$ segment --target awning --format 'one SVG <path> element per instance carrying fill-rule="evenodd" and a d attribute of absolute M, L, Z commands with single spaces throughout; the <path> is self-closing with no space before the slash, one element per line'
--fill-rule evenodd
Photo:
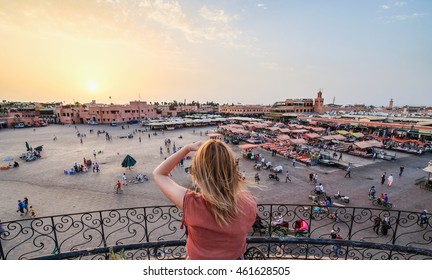
<path fill-rule="evenodd" d="M 322 136 L 321 139 L 324 140 L 334 140 L 334 136 L 332 135 L 328 135 L 326 136 Z"/>
<path fill-rule="evenodd" d="M 309 129 L 315 132 L 319 132 L 324 131 L 327 129 L 320 127 L 312 127 Z"/>
<path fill-rule="evenodd" d="M 322 136 L 316 133 L 307 133 L 309 134 L 304 134 L 304 136 L 310 139 L 320 138 Z"/>
<path fill-rule="evenodd" d="M 246 150 L 255 148 L 259 147 L 259 145 L 251 144 L 241 144 L 243 145 L 238 145 L 238 148 L 239 146 L 242 150 Z"/>
<path fill-rule="evenodd" d="M 297 130 L 292 130 L 289 132 L 294 133 L 304 133 L 309 132 L 307 130 L 303 129 L 295 129 Z"/>
<path fill-rule="evenodd" d="M 288 140 L 291 138 L 289 136 L 284 134 L 279 134 L 281 135 L 277 135 L 277 138 L 280 140 L 285 141 L 283 140 Z"/>
<path fill-rule="evenodd" d="M 343 135 L 337 134 L 336 135 L 332 135 L 334 140 L 341 140 L 342 141 L 346 139 Z"/>
<path fill-rule="evenodd" d="M 209 134 L 207 135 L 211 138 L 214 138 L 223 136 L 223 135 L 218 133 L 212 133 L 214 134 Z"/>
<path fill-rule="evenodd" d="M 342 135 L 350 134 L 349 133 L 349 132 L 345 130 L 337 130 L 336 132 Z"/>
<path fill-rule="evenodd" d="M 305 144 L 303 145 L 307 144 L 307 141 L 304 139 L 290 139 L 289 141 L 293 144 Z"/>
<path fill-rule="evenodd" d="M 400 139 L 393 137 L 390 139 L 395 142 L 404 143 L 413 143 L 423 146 L 426 144 L 418 140 L 412 139 Z"/>
<path fill-rule="evenodd" d="M 365 141 L 355 142 L 354 145 L 361 149 L 365 149 L 373 147 L 382 147 L 383 145 L 382 143 L 375 140 L 371 140 L 369 141 Z"/>
<path fill-rule="evenodd" d="M 351 133 L 351 135 L 357 138 L 363 138 L 364 136 L 364 134 L 362 133 Z"/>

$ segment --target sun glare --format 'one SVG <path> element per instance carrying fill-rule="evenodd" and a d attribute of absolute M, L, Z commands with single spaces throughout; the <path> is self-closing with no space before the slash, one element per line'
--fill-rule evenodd
<path fill-rule="evenodd" d="M 87 86 L 88 90 L 93 92 L 97 90 L 98 85 L 96 81 L 89 81 L 87 84 Z"/>

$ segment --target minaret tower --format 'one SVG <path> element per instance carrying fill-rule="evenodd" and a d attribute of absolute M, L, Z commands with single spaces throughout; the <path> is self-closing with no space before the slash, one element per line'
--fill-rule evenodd
<path fill-rule="evenodd" d="M 388 108 L 391 109 L 393 109 L 393 99 L 391 98 L 389 102 Z"/>
<path fill-rule="evenodd" d="M 322 97 L 322 89 L 320 89 L 317 94 L 317 96 L 314 101 L 314 112 L 319 114 L 323 114 L 324 112 L 324 99 Z"/>

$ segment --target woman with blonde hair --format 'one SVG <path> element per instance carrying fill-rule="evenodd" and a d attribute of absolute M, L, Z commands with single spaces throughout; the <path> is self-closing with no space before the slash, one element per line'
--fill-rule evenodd
<path fill-rule="evenodd" d="M 186 245 L 187 259 L 241 259 L 246 249 L 246 238 L 248 233 L 255 221 L 256 215 L 256 201 L 252 194 L 243 188 L 243 182 L 237 169 L 234 154 L 223 141 L 211 139 L 207 141 L 188 144 L 161 163 L 153 172 L 155 182 L 168 199 L 183 211 L 184 221 L 189 230 Z M 170 172 L 175 168 L 179 161 L 190 153 L 196 151 L 189 171 L 201 192 L 195 192 L 177 184 L 169 176 Z"/>

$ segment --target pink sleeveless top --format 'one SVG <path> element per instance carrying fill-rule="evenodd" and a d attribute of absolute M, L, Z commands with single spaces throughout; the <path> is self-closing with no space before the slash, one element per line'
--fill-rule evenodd
<path fill-rule="evenodd" d="M 212 214 L 209 210 L 201 194 L 188 190 L 184 196 L 183 207 L 184 220 L 188 230 L 188 236 L 186 246 L 187 258 L 194 260 L 222 260 L 239 259 L 245 251 L 246 247 L 246 238 L 256 218 L 256 203 L 254 198 L 252 199 L 253 203 L 251 203 L 245 199 L 240 200 L 240 206 L 243 212 L 228 225 L 222 227 L 217 224 Z M 245 192 L 252 197 L 254 197 L 249 192 Z"/>

